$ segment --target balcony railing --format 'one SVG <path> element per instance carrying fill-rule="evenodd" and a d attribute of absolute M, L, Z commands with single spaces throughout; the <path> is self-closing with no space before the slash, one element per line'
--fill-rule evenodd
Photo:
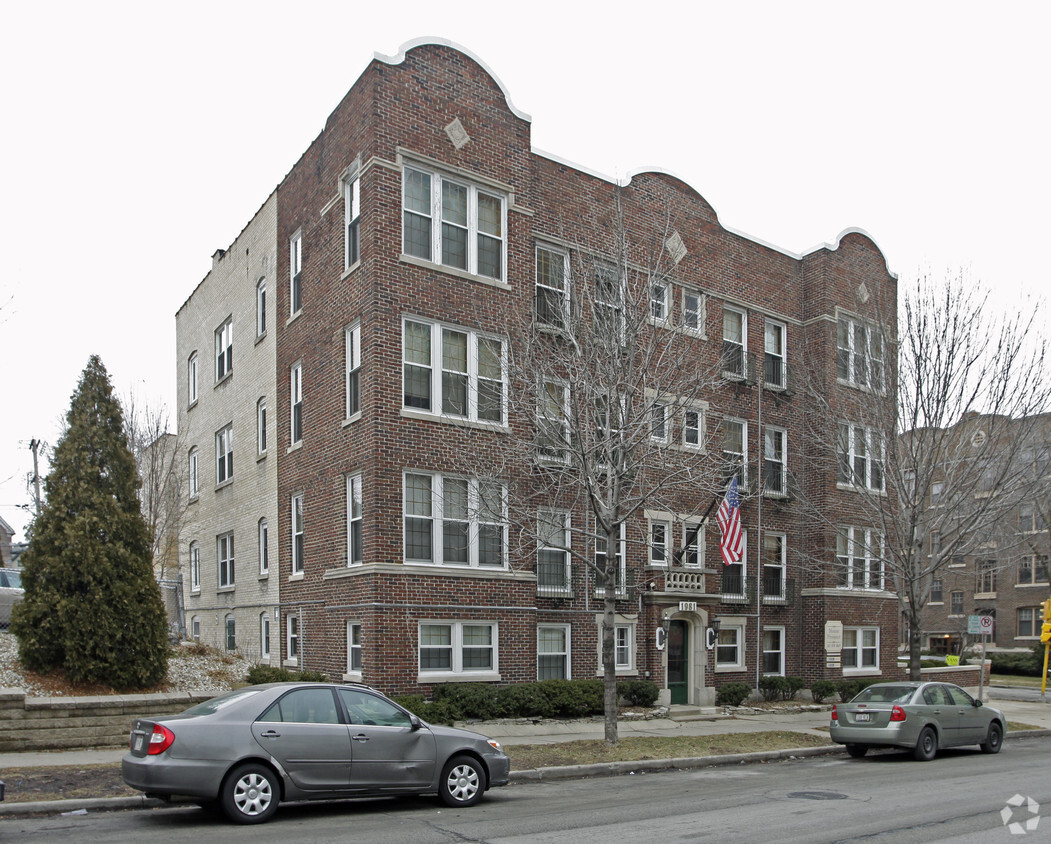
<path fill-rule="evenodd" d="M 666 573 L 666 592 L 682 592 L 705 593 L 705 576 L 704 572 L 696 570 L 676 569 L 672 568 Z"/>

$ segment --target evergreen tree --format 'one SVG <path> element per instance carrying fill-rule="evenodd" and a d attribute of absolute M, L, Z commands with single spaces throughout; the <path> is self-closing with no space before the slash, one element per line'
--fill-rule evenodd
<path fill-rule="evenodd" d="M 30 543 L 23 556 L 25 597 L 13 612 L 11 630 L 17 636 L 22 664 L 36 671 L 63 670 L 72 682 L 103 683 L 120 690 L 153 686 L 165 677 L 167 666 L 166 618 L 158 586 L 152 573 L 150 532 L 141 514 L 136 465 L 125 434 L 121 409 L 113 394 L 106 368 L 97 356 L 92 356 L 83 372 L 67 416 L 67 429 L 54 451 L 50 472 L 45 480 L 46 501 L 30 532 Z"/>

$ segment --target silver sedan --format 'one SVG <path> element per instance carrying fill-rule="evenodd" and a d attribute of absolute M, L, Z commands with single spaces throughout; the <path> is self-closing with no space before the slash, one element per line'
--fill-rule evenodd
<path fill-rule="evenodd" d="M 435 793 L 449 806 L 463 807 L 475 804 L 488 788 L 508 784 L 510 763 L 498 743 L 474 732 L 427 724 L 370 687 L 353 684 L 277 683 L 246 687 L 214 698 L 171 717 L 135 721 L 130 736 L 130 751 L 122 761 L 122 777 L 129 786 L 165 800 L 183 796 L 206 807 L 217 807 L 236 823 L 257 823 L 270 819 L 281 801 Z"/>
<path fill-rule="evenodd" d="M 833 741 L 844 744 L 851 757 L 863 757 L 871 747 L 897 747 L 911 749 L 916 760 L 927 761 L 933 759 L 939 748 L 977 744 L 984 753 L 999 753 L 1006 728 L 1006 719 L 1001 711 L 983 704 L 957 685 L 937 682 L 897 682 L 873 684 L 864 689 L 849 702 L 832 706 L 830 734 Z"/>

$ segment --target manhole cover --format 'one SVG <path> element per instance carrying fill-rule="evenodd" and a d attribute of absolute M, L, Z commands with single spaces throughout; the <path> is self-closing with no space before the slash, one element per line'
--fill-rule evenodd
<path fill-rule="evenodd" d="M 833 792 L 815 791 L 801 791 L 786 794 L 788 798 L 793 799 L 822 800 L 830 800 L 847 799 L 847 795 Z"/>

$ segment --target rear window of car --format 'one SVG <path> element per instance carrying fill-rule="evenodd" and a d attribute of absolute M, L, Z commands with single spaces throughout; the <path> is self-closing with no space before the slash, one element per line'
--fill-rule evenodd
<path fill-rule="evenodd" d="M 871 686 L 861 691 L 851 702 L 866 702 L 870 703 L 881 702 L 902 704 L 908 701 L 916 691 L 915 686 L 895 685 L 888 686 Z"/>
<path fill-rule="evenodd" d="M 182 714 L 186 716 L 196 716 L 213 714 L 233 704 L 258 694 L 261 690 L 255 687 L 246 687 L 216 697 L 198 704 L 186 710 Z"/>

